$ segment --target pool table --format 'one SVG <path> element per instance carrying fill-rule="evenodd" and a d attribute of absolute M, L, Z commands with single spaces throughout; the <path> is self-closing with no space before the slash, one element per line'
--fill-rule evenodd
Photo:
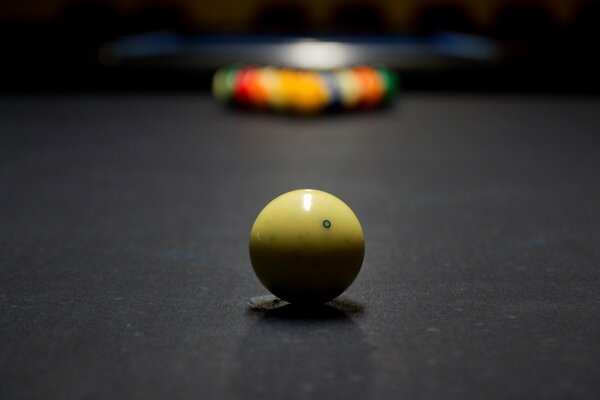
<path fill-rule="evenodd" d="M 441 93 L 406 93 L 391 107 L 378 111 L 303 118 L 226 109 L 201 92 L 89 93 L 0 95 L 0 399 L 15 399 L 506 399 L 599 398 L 600 390 L 600 99 L 595 97 Z M 366 251 L 362 270 L 353 284 L 341 297 L 321 307 L 299 308 L 270 297 L 253 273 L 247 249 L 251 225 L 264 205 L 279 194 L 298 188 L 322 189 L 339 197 L 355 211 L 364 229 Z"/>

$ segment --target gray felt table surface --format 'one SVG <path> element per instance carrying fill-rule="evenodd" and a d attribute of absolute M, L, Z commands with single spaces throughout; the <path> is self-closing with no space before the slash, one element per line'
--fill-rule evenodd
<path fill-rule="evenodd" d="M 0 96 L 0 399 L 81 399 L 379 399 L 492 399 L 577 398 L 598 399 L 600 390 L 600 99 L 424 94 L 407 96 L 389 111 L 326 118 L 301 119 L 231 111 L 220 107 L 203 94 Z M 358 214 L 366 236 L 366 255 L 362 271 L 350 290 L 326 307 L 307 311 L 257 298 L 268 294 L 251 270 L 247 247 L 251 223 L 264 205 L 278 194 L 297 188 L 323 189 L 340 197 Z"/>

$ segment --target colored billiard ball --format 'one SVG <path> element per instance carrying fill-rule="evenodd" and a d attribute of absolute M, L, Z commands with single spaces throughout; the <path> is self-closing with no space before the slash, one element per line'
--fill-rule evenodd
<path fill-rule="evenodd" d="M 338 198 L 320 190 L 303 189 L 289 192 L 281 195 L 267 204 L 257 217 L 251 230 L 249 248 L 251 263 L 258 278 L 263 285 L 276 296 L 291 303 L 321 303 L 334 299 L 347 289 L 355 279 L 361 269 L 365 248 L 362 228 L 358 219 L 352 210 Z"/>
<path fill-rule="evenodd" d="M 237 76 L 240 70 L 240 66 L 236 65 L 232 65 L 234 66 L 219 69 L 214 75 L 212 83 L 212 90 L 216 99 L 221 102 L 226 104 L 230 102 L 233 96 L 237 80 Z"/>
<path fill-rule="evenodd" d="M 341 102 L 345 110 L 346 109 L 352 109 L 358 105 L 362 95 L 362 87 L 355 73 L 349 69 L 341 69 L 334 74 L 340 91 Z"/>
<path fill-rule="evenodd" d="M 384 85 L 380 75 L 372 68 L 367 66 L 361 66 L 353 68 L 353 70 L 363 89 L 360 105 L 365 108 L 373 108 L 380 102 L 384 95 Z"/>

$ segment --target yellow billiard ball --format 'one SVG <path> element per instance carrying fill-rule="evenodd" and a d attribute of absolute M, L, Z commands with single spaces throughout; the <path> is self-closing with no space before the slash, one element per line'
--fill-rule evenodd
<path fill-rule="evenodd" d="M 363 94 L 363 88 L 356 74 L 352 70 L 344 69 L 337 72 L 334 76 L 337 82 L 340 91 L 341 103 L 345 109 L 352 109 L 357 106 Z"/>
<path fill-rule="evenodd" d="M 253 225 L 250 236 L 249 250 L 252 266 L 258 278 L 265 287 L 276 296 L 291 303 L 321 303 L 334 299 L 347 289 L 355 279 L 361 268 L 365 250 L 363 232 L 359 220 L 351 209 L 342 201 L 333 195 L 319 190 L 301 189 L 283 194 L 273 200 L 260 212 Z"/>

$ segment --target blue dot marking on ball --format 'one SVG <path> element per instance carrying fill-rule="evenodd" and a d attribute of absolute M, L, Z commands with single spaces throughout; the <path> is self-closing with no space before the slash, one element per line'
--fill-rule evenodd
<path fill-rule="evenodd" d="M 331 227 L 331 223 L 330 221 L 326 219 L 326 220 L 323 221 L 323 226 L 328 229 Z"/>

